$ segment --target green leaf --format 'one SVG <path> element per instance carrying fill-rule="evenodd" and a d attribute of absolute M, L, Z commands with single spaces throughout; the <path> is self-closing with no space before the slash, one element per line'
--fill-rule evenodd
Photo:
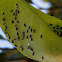
<path fill-rule="evenodd" d="M 0 3 L 0 25 L 7 38 L 8 38 L 11 43 L 13 43 L 13 44 L 17 49 L 17 50 L 23 54 L 24 55 L 32 59 L 39 61 L 46 62 L 51 62 L 49 61 L 54 62 L 61 62 L 62 60 L 62 21 L 54 17 L 48 15 L 44 13 L 37 9 L 36 9 L 23 0 L 1 0 Z"/>

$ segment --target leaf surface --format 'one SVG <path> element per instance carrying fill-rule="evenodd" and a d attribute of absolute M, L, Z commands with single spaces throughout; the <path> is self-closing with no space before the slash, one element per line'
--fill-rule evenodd
<path fill-rule="evenodd" d="M 54 62 L 61 62 L 62 60 L 62 21 L 54 17 L 48 15 L 44 13 L 37 9 L 36 9 L 23 0 L 1 0 L 0 3 L 0 25 L 2 29 L 6 36 L 9 40 L 17 49 L 17 50 L 26 56 L 30 58 L 35 60 L 40 61 L 49 62 L 47 61 L 51 62 L 49 61 Z"/>

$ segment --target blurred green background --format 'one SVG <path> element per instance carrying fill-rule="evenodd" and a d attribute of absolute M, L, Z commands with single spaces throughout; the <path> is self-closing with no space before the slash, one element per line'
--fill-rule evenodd
<path fill-rule="evenodd" d="M 3 45 L 3 41 L 6 42 L 8 41 L 10 43 L 7 39 L 7 38 L 4 37 L 3 35 L 2 36 L 0 31 L 0 62 L 38 62 L 38 61 L 33 60 L 26 57 L 21 54 L 21 53 L 18 52 L 13 45 L 13 48 L 9 48 L 10 47 L 9 45 L 7 47 L 5 47 L 5 44 Z M 24 0 L 27 1 L 27 2 L 36 8 L 54 17 L 58 18 L 62 20 L 62 0 Z M 39 4 L 41 4 L 39 5 Z M 40 3 L 39 2 L 40 2 Z M 46 6 L 47 6 L 47 7 Z M 7 45 L 7 44 L 6 44 Z M 3 45 L 3 46 L 2 45 Z"/>

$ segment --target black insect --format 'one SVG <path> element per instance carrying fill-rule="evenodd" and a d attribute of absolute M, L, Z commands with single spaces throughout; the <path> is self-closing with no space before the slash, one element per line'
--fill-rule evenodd
<path fill-rule="evenodd" d="M 34 57 L 34 52 L 32 54 Z"/>
<path fill-rule="evenodd" d="M 51 22 L 49 25 L 52 26 Z"/>
<path fill-rule="evenodd" d="M 42 38 L 42 35 L 40 35 L 40 38 Z"/>
<path fill-rule="evenodd" d="M 26 27 L 26 24 L 23 25 Z"/>
<path fill-rule="evenodd" d="M 5 21 L 5 18 L 1 19 L 4 21 Z"/>
<path fill-rule="evenodd" d="M 14 23 L 13 19 L 12 22 L 13 23 Z"/>

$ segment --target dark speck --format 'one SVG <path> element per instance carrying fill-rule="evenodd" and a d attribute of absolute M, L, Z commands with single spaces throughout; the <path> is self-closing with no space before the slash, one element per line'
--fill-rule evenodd
<path fill-rule="evenodd" d="M 18 35 L 19 35 L 18 31 L 17 34 Z"/>
<path fill-rule="evenodd" d="M 42 61 L 44 59 L 43 55 L 42 57 Z"/>
<path fill-rule="evenodd" d="M 20 39 L 20 37 L 17 38 Z"/>
<path fill-rule="evenodd" d="M 2 24 L 5 25 L 5 23 Z"/>
<path fill-rule="evenodd" d="M 8 32 L 5 32 L 6 35 Z"/>
<path fill-rule="evenodd" d="M 27 28 L 30 29 L 30 26 Z"/>
<path fill-rule="evenodd" d="M 10 40 L 10 35 L 9 38 Z"/>
<path fill-rule="evenodd" d="M 33 40 L 31 37 L 31 42 Z"/>
<path fill-rule="evenodd" d="M 15 27 L 17 26 L 16 24 Z"/>
<path fill-rule="evenodd" d="M 7 29 L 7 26 L 4 27 Z"/>
<path fill-rule="evenodd" d="M 17 47 L 17 45 L 14 46 Z"/>
<path fill-rule="evenodd" d="M 14 43 L 13 39 L 12 42 L 13 43 Z"/>
<path fill-rule="evenodd" d="M 4 16 L 4 11 L 3 14 Z"/>
<path fill-rule="evenodd" d="M 22 35 L 25 35 L 25 32 L 22 32 Z"/>
<path fill-rule="evenodd" d="M 15 38 L 14 40 L 16 40 Z"/>
<path fill-rule="evenodd" d="M 17 13 L 17 10 L 16 11 Z"/>
<path fill-rule="evenodd" d="M 16 20 L 18 18 L 16 17 L 13 19 Z"/>
<path fill-rule="evenodd" d="M 24 49 L 25 48 L 22 48 L 22 52 Z"/>
<path fill-rule="evenodd" d="M 31 49 L 29 45 L 27 49 Z"/>
<path fill-rule="evenodd" d="M 12 22 L 13 23 L 14 23 L 13 19 Z"/>
<path fill-rule="evenodd" d="M 18 30 L 18 28 L 15 29 Z"/>
<path fill-rule="evenodd" d="M 31 31 L 32 33 L 32 29 L 31 27 Z"/>
<path fill-rule="evenodd" d="M 5 18 L 1 19 L 4 21 L 5 21 Z"/>
<path fill-rule="evenodd" d="M 33 50 L 29 45 L 27 49 L 30 49 L 32 52 Z"/>
<path fill-rule="evenodd" d="M 33 35 L 30 35 L 30 39 L 32 36 Z"/>
<path fill-rule="evenodd" d="M 26 24 L 23 25 L 26 27 Z"/>
<path fill-rule="evenodd" d="M 52 28 L 55 29 L 55 27 Z"/>
<path fill-rule="evenodd" d="M 5 30 L 6 32 L 6 29 Z"/>
<path fill-rule="evenodd" d="M 32 54 L 34 57 L 34 52 Z"/>
<path fill-rule="evenodd" d="M 18 12 L 19 14 L 19 11 Z"/>
<path fill-rule="evenodd" d="M 10 11 L 13 12 L 13 10 Z"/>
<path fill-rule="evenodd" d="M 27 34 L 27 38 L 28 40 L 28 36 Z"/>
<path fill-rule="evenodd" d="M 53 30 L 53 32 L 56 32 L 56 30 Z"/>
<path fill-rule="evenodd" d="M 17 6 L 19 5 L 17 4 L 16 4 Z"/>
<path fill-rule="evenodd" d="M 19 47 L 22 48 L 22 45 Z"/>
<path fill-rule="evenodd" d="M 20 23 L 18 21 L 15 22 Z"/>
<path fill-rule="evenodd" d="M 15 16 L 15 13 L 13 13 L 13 16 Z"/>
<path fill-rule="evenodd" d="M 34 34 L 36 31 L 37 30 L 33 30 Z"/>
<path fill-rule="evenodd" d="M 32 51 L 33 51 L 32 47 L 31 50 Z"/>
<path fill-rule="evenodd" d="M 40 35 L 40 38 L 42 38 L 42 35 Z"/>
<path fill-rule="evenodd" d="M 27 32 L 28 34 L 28 29 Z"/>
<path fill-rule="evenodd" d="M 62 30 L 62 27 L 59 28 Z"/>
<path fill-rule="evenodd" d="M 52 26 L 51 22 L 49 25 Z"/>
<path fill-rule="evenodd" d="M 59 27 L 59 25 L 56 26 Z"/>

